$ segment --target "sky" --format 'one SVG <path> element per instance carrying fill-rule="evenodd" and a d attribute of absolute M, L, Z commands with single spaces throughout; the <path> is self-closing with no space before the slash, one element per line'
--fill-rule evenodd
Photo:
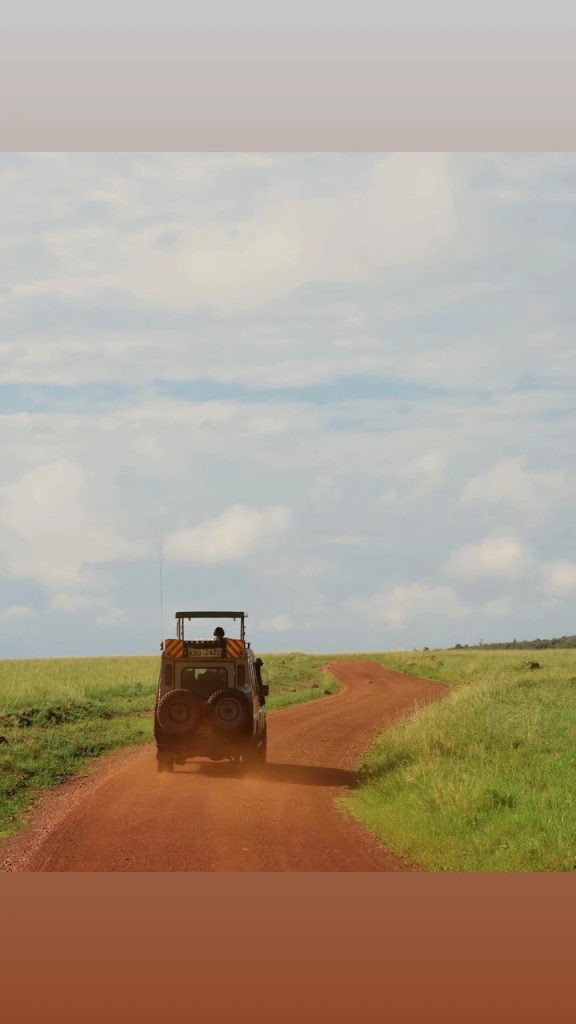
<path fill-rule="evenodd" d="M 396 650 L 576 633 L 575 317 L 576 155 L 570 154 L 321 153 L 0 154 L 0 658 L 154 653 L 173 630 L 176 609 L 235 608 L 248 612 L 247 634 L 255 650 L 349 651 Z"/>

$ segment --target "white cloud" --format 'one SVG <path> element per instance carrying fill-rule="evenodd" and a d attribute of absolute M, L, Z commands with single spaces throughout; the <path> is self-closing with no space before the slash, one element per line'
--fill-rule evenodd
<path fill-rule="evenodd" d="M 396 470 L 396 474 L 399 479 L 405 479 L 423 488 L 436 486 L 444 479 L 446 467 L 446 459 L 444 454 L 437 451 L 429 451 L 404 464 L 399 465 Z"/>
<path fill-rule="evenodd" d="M 491 618 L 504 618 L 508 616 L 512 610 L 513 604 L 511 597 L 507 596 L 502 596 L 504 597 L 494 599 L 485 603 L 482 608 L 482 611 Z"/>
<path fill-rule="evenodd" d="M 529 548 L 516 537 L 489 537 L 482 541 L 462 546 L 451 554 L 446 570 L 452 575 L 464 579 L 492 578 L 519 579 L 525 576 L 534 566 L 534 560 Z"/>
<path fill-rule="evenodd" d="M 500 460 L 488 469 L 473 476 L 466 485 L 461 496 L 461 501 L 464 506 L 484 506 L 492 508 L 501 504 L 508 504 L 522 509 L 528 513 L 550 507 L 556 508 L 559 500 L 569 495 L 569 480 L 566 473 L 561 470 L 538 471 L 528 468 L 526 456 L 517 456 Z"/>
<path fill-rule="evenodd" d="M 369 543 L 368 539 L 362 536 L 351 534 L 340 534 L 326 537 L 324 543 L 332 546 L 341 547 L 352 546 L 350 547 L 363 546 Z"/>
<path fill-rule="evenodd" d="M 115 626 L 125 622 L 127 618 L 127 613 L 125 609 L 112 604 L 106 604 L 95 618 L 95 624 L 100 627 Z"/>
<path fill-rule="evenodd" d="M 115 174 L 112 184 L 112 197 L 124 196 L 125 216 L 96 225 L 70 222 L 52 226 L 41 236 L 52 257 L 44 273 L 14 284 L 12 293 L 20 298 L 57 294 L 78 299 L 116 288 L 130 294 L 135 300 L 175 309 L 210 304 L 222 309 L 249 309 L 278 298 L 311 281 L 342 283 L 356 282 L 387 267 L 419 263 L 437 255 L 455 233 L 451 178 L 447 160 L 441 153 L 398 153 L 370 159 L 345 186 L 335 187 L 327 180 L 322 195 L 281 193 L 282 173 L 290 187 L 290 174 L 281 168 L 273 190 L 263 189 L 258 202 L 248 211 L 234 209 L 226 215 L 217 199 L 198 190 L 200 157 L 190 174 L 190 159 L 175 157 L 169 165 L 151 156 L 146 162 L 153 172 L 146 182 L 147 214 L 144 224 L 139 210 L 130 218 L 129 190 Z M 85 193 L 90 188 L 96 201 L 111 201 L 104 182 L 74 180 L 74 161 L 59 168 L 80 200 L 93 198 Z M 128 182 L 137 194 L 147 173 L 145 164 L 129 163 Z M 166 203 L 170 204 L 170 189 L 182 197 L 169 222 L 171 245 L 167 245 Z M 232 154 L 227 163 L 220 161 L 216 171 L 232 174 L 243 166 Z M 347 158 L 339 157 L 344 182 Z M 194 194 L 204 200 L 204 207 L 190 199 Z M 38 160 L 39 174 L 47 161 Z M 208 156 L 206 166 L 215 166 Z"/>
<path fill-rule="evenodd" d="M 378 499 L 379 503 L 385 507 L 395 508 L 404 503 L 416 501 L 420 497 L 440 486 L 446 475 L 447 454 L 439 451 L 428 451 L 407 460 L 400 447 L 396 452 L 390 454 L 386 465 L 381 467 L 381 475 L 385 475 L 390 482 Z"/>
<path fill-rule="evenodd" d="M 68 614 L 76 614 L 84 612 L 94 612 L 94 623 L 99 626 L 116 625 L 123 621 L 127 618 L 126 610 L 118 606 L 105 595 L 94 593 L 81 593 L 77 591 L 61 591 L 53 595 L 50 604 L 50 610 L 56 612 L 64 612 Z"/>
<path fill-rule="evenodd" d="M 113 522 L 106 521 L 106 503 L 98 493 L 98 482 L 89 480 L 89 474 L 79 465 L 64 458 L 31 468 L 13 482 L 0 488 L 0 557 L 8 574 L 14 578 L 32 580 L 49 591 L 89 587 L 98 583 L 92 568 L 120 560 L 138 558 L 147 553 L 147 547 L 136 540 L 120 536 Z"/>
<path fill-rule="evenodd" d="M 388 588 L 383 588 L 369 597 L 353 599 L 350 603 L 353 610 L 377 622 L 381 622 L 392 628 L 400 628 L 408 624 L 424 620 L 449 620 L 466 618 L 472 611 L 453 589 L 447 586 L 422 583 L 395 584 Z"/>
<path fill-rule="evenodd" d="M 543 566 L 541 584 L 543 590 L 547 595 L 557 597 L 564 597 L 576 592 L 576 563 L 565 561 L 558 561 Z"/>
<path fill-rule="evenodd" d="M 28 619 L 37 615 L 36 609 L 27 606 L 11 605 L 0 609 L 0 621 L 10 622 Z"/>
<path fill-rule="evenodd" d="M 262 621 L 262 628 L 274 631 L 284 631 L 291 630 L 293 626 L 292 622 L 288 616 L 284 613 L 279 613 L 273 617 Z"/>
<path fill-rule="evenodd" d="M 384 492 L 379 496 L 378 501 L 380 505 L 390 508 L 399 508 L 403 500 L 398 489 L 398 488 L 391 486 L 386 488 Z"/>
<path fill-rule="evenodd" d="M 266 547 L 284 534 L 289 526 L 291 516 L 290 509 L 285 506 L 270 506 L 260 509 L 238 504 L 228 508 L 220 515 L 192 526 L 173 531 L 165 537 L 163 548 L 164 554 L 168 560 L 202 564 L 212 564 L 242 561 Z"/>
<path fill-rule="evenodd" d="M 526 240 L 501 224 L 500 206 L 493 198 L 494 183 L 530 182 L 544 202 L 546 175 L 570 177 L 574 157 L 546 165 L 545 156 L 503 159 L 428 153 L 400 153 L 362 156 L 275 156 L 162 154 L 89 156 L 64 154 L 31 154 L 25 168 L 3 168 L 4 260 L 12 274 L 0 301 L 18 324 L 30 308 L 37 315 L 34 325 L 7 333 L 2 352 L 2 376 L 4 380 L 62 383 L 102 380 L 144 383 L 176 372 L 181 379 L 202 378 L 290 386 L 338 380 L 357 373 L 459 387 L 512 386 L 525 371 L 542 375 L 544 342 L 546 374 L 561 371 L 562 380 L 576 372 L 571 334 L 558 319 L 553 295 L 538 297 L 540 312 L 535 316 L 532 283 L 501 272 L 494 257 L 522 257 Z M 303 288 L 311 292 L 318 285 L 338 288 L 310 303 L 306 330 L 291 331 L 284 314 L 276 321 L 269 305 Z M 209 307 L 233 322 L 216 340 L 219 359 L 205 359 L 212 340 L 194 317 Z M 144 323 L 154 306 L 156 330 L 122 322 L 135 316 Z M 513 321 L 501 315 L 501 304 L 512 303 Z M 430 329 L 441 314 L 442 330 Z M 436 280 L 448 266 L 453 274 Z M 470 275 L 467 259 L 477 260 Z M 553 230 L 544 239 L 552 245 Z"/>

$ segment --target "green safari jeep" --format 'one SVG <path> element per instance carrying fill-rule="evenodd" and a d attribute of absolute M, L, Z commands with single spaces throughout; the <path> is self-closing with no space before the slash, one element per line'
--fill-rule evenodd
<path fill-rule="evenodd" d="M 196 757 L 256 764 L 266 763 L 267 753 L 267 734 L 265 705 L 268 689 L 261 677 L 262 660 L 256 657 L 245 637 L 245 612 L 187 611 L 176 613 L 177 637 L 163 641 L 160 671 L 154 714 L 154 734 L 157 746 L 158 771 L 172 771 L 175 765 Z M 184 639 L 184 622 L 193 619 L 231 619 L 240 621 L 240 638 L 228 638 L 222 626 L 215 629 L 212 639 Z"/>

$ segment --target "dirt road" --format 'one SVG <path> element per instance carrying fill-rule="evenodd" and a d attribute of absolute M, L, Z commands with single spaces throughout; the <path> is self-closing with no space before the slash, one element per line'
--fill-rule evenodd
<path fill-rule="evenodd" d="M 335 806 L 335 797 L 354 784 L 357 758 L 382 728 L 446 692 L 443 685 L 384 669 L 370 660 L 336 660 L 329 669 L 345 686 L 337 695 L 277 712 L 269 716 L 269 764 L 243 775 L 226 763 L 200 762 L 178 766 L 173 774 L 157 774 L 154 745 L 116 756 L 104 767 L 46 797 L 27 830 L 0 852 L 0 870 L 17 871 L 407 871 L 413 867 L 381 847 L 376 840 Z"/>

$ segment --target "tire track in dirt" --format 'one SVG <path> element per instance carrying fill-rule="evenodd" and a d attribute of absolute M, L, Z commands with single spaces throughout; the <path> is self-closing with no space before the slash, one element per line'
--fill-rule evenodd
<path fill-rule="evenodd" d="M 358 758 L 380 730 L 447 692 L 447 686 L 389 670 L 368 659 L 337 659 L 328 669 L 344 686 L 338 694 L 269 714 L 269 764 L 243 772 L 227 763 L 199 762 L 177 766 L 173 774 L 157 774 L 154 745 L 116 753 L 84 778 L 67 783 L 42 799 L 27 829 L 9 842 L 0 853 L 0 870 L 13 871 L 414 871 L 414 867 L 382 847 L 370 834 L 336 807 L 334 798 L 355 783 Z"/>

